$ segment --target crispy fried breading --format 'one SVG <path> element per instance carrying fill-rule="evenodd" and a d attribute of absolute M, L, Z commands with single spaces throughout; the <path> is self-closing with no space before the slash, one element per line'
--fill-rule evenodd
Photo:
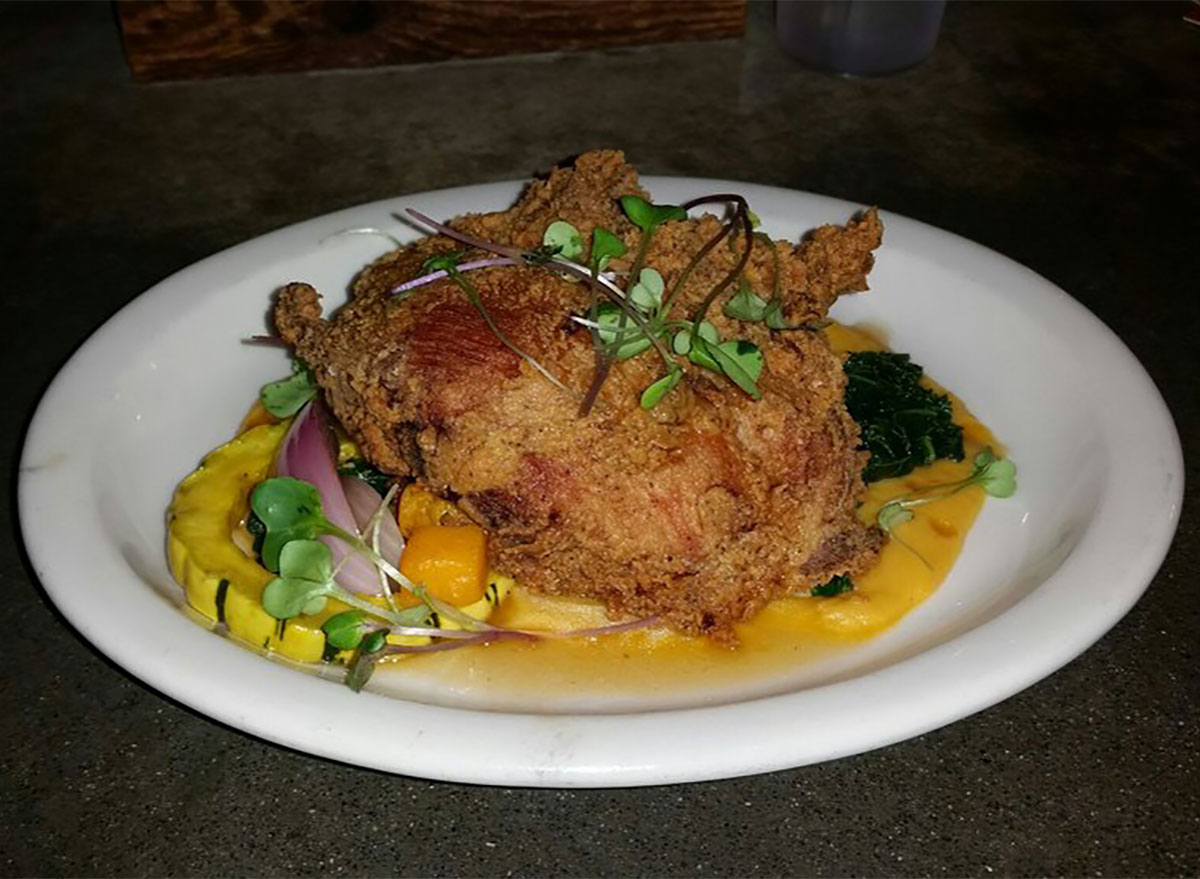
<path fill-rule="evenodd" d="M 727 319 L 716 306 L 708 315 L 726 337 L 748 338 L 762 349 L 766 362 L 757 403 L 719 375 L 691 366 L 684 382 L 648 413 L 639 408 L 639 395 L 664 369 L 653 352 L 616 364 L 590 416 L 578 417 L 579 398 L 592 378 L 594 363 L 590 334 L 568 318 L 588 308 L 588 287 L 535 267 L 497 267 L 469 273 L 494 321 L 506 336 L 577 393 L 568 394 L 553 386 L 499 340 L 453 282 L 439 281 L 397 298 L 389 290 L 417 275 L 429 255 L 460 246 L 439 236 L 390 253 L 363 271 L 350 302 L 330 320 L 322 319 L 318 294 L 306 284 L 289 284 L 279 295 L 274 317 L 280 334 L 313 369 L 336 415 L 373 463 L 391 473 L 412 476 L 449 498 L 490 532 L 493 565 L 536 591 L 600 599 L 614 615 L 660 615 L 677 628 L 731 640 L 733 623 L 750 617 L 771 599 L 870 567 L 882 536 L 859 522 L 853 509 L 862 489 L 857 427 L 844 409 L 842 364 L 818 332 L 777 332 Z M 563 218 L 585 234 L 600 224 L 622 237 L 633 254 L 640 232 L 623 217 L 616 198 L 644 192 L 620 152 L 590 152 L 529 186 L 515 207 L 505 212 L 461 217 L 454 227 L 494 242 L 536 248 L 548 223 Z M 844 227 L 822 226 L 801 244 L 755 242 L 744 277 L 767 296 L 777 282 L 792 323 L 819 320 L 840 293 L 863 289 L 882 230 L 873 210 Z M 648 261 L 670 285 L 721 223 L 707 216 L 663 225 L 652 241 Z M 718 245 L 691 274 L 674 313 L 683 318 L 734 265 L 745 242 L 740 236 L 735 247 Z"/>

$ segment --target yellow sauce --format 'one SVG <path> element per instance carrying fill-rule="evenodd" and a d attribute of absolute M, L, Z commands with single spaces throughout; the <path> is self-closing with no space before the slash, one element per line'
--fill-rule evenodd
<path fill-rule="evenodd" d="M 394 674 L 427 679 L 468 703 L 484 697 L 492 706 L 553 707 L 566 694 L 603 696 L 673 695 L 685 700 L 690 692 L 719 696 L 721 689 L 755 677 L 761 681 L 848 645 L 858 644 L 888 629 L 935 591 L 951 569 L 986 495 L 976 486 L 912 510 L 915 518 L 896 527 L 875 568 L 856 579 L 853 592 L 826 598 L 786 598 L 773 603 L 751 621 L 738 627 L 741 646 L 732 650 L 704 639 L 661 630 L 638 630 L 590 639 L 547 640 L 532 644 L 511 642 L 408 659 Z M 963 427 L 966 454 L 963 462 L 939 461 L 908 476 L 871 484 L 859 512 L 865 522 L 872 522 L 883 503 L 921 487 L 960 480 L 971 472 L 973 455 L 989 444 L 1000 454 L 1001 450 L 989 431 L 951 394 L 955 421 Z M 610 622 L 597 603 L 536 595 L 516 587 L 491 621 L 509 627 L 558 630 L 604 626 Z M 835 351 L 883 350 L 882 341 L 866 330 L 834 325 L 825 331 Z M 926 384 L 942 393 L 949 392 L 927 379 Z"/>

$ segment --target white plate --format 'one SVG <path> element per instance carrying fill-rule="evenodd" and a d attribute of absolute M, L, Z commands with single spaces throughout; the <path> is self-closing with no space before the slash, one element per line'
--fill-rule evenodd
<path fill-rule="evenodd" d="M 653 696 L 562 711 L 485 710 L 438 703 L 437 692 L 417 694 L 422 701 L 350 690 L 264 658 L 205 630 L 186 616 L 164 558 L 164 512 L 175 484 L 206 451 L 224 441 L 258 384 L 285 373 L 284 353 L 241 345 L 242 337 L 262 330 L 271 292 L 284 282 L 303 278 L 326 292 L 343 291 L 356 270 L 385 249 L 377 239 L 327 236 L 354 226 L 397 227 L 390 215 L 410 205 L 436 217 L 507 206 L 518 184 L 495 184 L 402 197 L 350 209 L 283 229 L 218 254 L 169 278 L 120 311 L 79 350 L 49 388 L 31 427 L 22 457 L 19 496 L 22 530 L 35 570 L 55 603 L 82 634 L 133 675 L 204 714 L 261 737 L 317 755 L 415 776 L 511 785 L 620 786 L 732 777 L 806 764 L 868 750 L 925 732 L 992 705 L 1056 670 L 1092 644 L 1132 606 L 1156 571 L 1174 534 L 1182 491 L 1182 455 L 1169 413 L 1148 376 L 1121 342 L 1089 312 L 1046 280 L 990 250 L 912 220 L 889 214 L 869 293 L 839 302 L 836 318 L 885 327 L 893 343 L 957 392 L 1007 445 L 1020 470 L 1019 491 L 1011 500 L 988 502 L 951 577 L 935 595 L 885 635 L 855 650 L 804 666 L 794 677 L 679 703 Z M 803 193 L 724 181 L 652 177 L 646 181 L 658 201 L 678 201 L 707 192 L 740 191 L 775 236 L 793 237 L 820 223 L 844 221 L 859 206 Z"/>

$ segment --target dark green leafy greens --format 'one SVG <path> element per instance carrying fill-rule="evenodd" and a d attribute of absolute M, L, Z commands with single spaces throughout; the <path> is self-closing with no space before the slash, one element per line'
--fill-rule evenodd
<path fill-rule="evenodd" d="M 842 594 L 853 590 L 854 586 L 853 581 L 848 577 L 844 575 L 836 575 L 825 583 L 811 588 L 809 594 L 813 596 L 822 597 L 830 597 Z"/>
<path fill-rule="evenodd" d="M 339 474 L 345 476 L 353 476 L 367 483 L 381 495 L 386 495 L 393 483 L 393 478 L 374 467 L 364 459 L 358 458 L 347 461 L 338 468 Z"/>
<path fill-rule="evenodd" d="M 862 447 L 870 451 L 871 456 L 862 476 L 866 482 L 906 475 L 919 466 L 927 465 L 940 458 L 961 461 L 964 455 L 962 428 L 953 422 L 951 401 L 946 397 L 919 385 L 923 370 L 905 354 L 872 351 L 852 353 L 843 366 L 847 377 L 845 400 L 850 415 L 860 426 Z"/>

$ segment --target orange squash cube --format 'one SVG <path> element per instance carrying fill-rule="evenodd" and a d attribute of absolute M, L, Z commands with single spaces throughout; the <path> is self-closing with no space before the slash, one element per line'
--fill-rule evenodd
<path fill-rule="evenodd" d="M 415 583 L 425 585 L 431 596 L 457 606 L 466 606 L 482 599 L 486 590 L 488 569 L 486 533 L 476 525 L 425 525 L 412 529 L 400 560 L 400 571 Z"/>

